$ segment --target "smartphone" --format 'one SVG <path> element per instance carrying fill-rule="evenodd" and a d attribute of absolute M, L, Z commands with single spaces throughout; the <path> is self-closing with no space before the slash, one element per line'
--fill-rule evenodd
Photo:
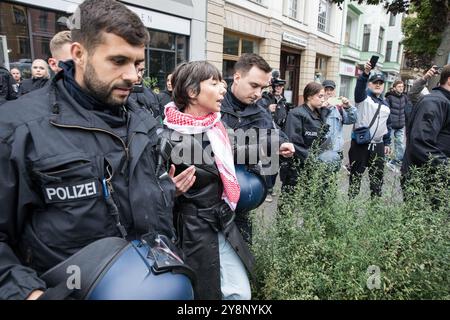
<path fill-rule="evenodd" d="M 372 67 L 372 69 L 374 69 L 378 61 L 379 57 L 380 56 L 373 55 L 370 60 L 370 63 Z"/>
<path fill-rule="evenodd" d="M 331 97 L 327 100 L 330 106 L 338 106 L 342 105 L 342 99 L 339 97 Z"/>
<path fill-rule="evenodd" d="M 435 66 L 433 66 L 434 71 L 435 69 L 435 74 L 441 74 L 442 70 L 443 72 L 443 67 Z"/>

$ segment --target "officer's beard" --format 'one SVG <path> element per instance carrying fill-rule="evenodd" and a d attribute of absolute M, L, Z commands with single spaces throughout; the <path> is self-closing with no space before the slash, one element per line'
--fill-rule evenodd
<path fill-rule="evenodd" d="M 93 97 L 98 101 L 104 104 L 109 107 L 114 111 L 118 110 L 126 103 L 126 98 L 118 98 L 113 96 L 113 90 L 120 87 L 123 88 L 132 88 L 133 84 L 131 82 L 125 81 L 121 83 L 115 83 L 109 84 L 102 81 L 97 75 L 95 69 L 92 64 L 88 62 L 83 77 L 85 87 L 89 94 Z"/>

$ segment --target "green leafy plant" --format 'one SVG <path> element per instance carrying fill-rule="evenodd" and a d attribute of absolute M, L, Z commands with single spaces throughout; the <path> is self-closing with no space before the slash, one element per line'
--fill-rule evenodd
<path fill-rule="evenodd" d="M 263 224 L 256 213 L 254 224 L 253 250 L 256 260 L 256 276 L 253 285 L 255 299 L 450 299 L 450 236 L 448 200 L 450 196 L 448 177 L 450 173 L 448 167 L 441 168 L 440 174 L 436 173 L 437 169 L 414 171 L 405 190 L 408 200 L 404 202 L 401 196 L 398 178 L 389 180 L 384 186 L 384 196 L 373 200 L 364 190 L 359 196 L 349 200 L 341 185 L 344 181 L 338 174 L 331 174 L 323 164 L 308 162 L 300 174 L 298 185 L 291 194 L 284 194 L 280 202 L 278 212 L 272 223 Z"/>
<path fill-rule="evenodd" d="M 158 83 L 158 81 L 156 77 L 144 77 L 143 79 L 143 83 L 145 87 L 152 89 L 155 93 L 159 93 L 159 88 L 157 87 Z"/>

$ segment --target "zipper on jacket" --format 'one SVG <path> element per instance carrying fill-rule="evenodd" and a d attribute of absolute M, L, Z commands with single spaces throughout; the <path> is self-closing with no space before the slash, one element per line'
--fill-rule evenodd
<path fill-rule="evenodd" d="M 57 127 L 75 129 L 79 129 L 87 131 L 103 132 L 116 138 L 121 141 L 123 147 L 125 151 L 127 162 L 129 159 L 129 143 L 128 145 L 124 142 L 122 138 L 115 134 L 109 131 L 103 129 L 95 128 L 89 128 L 80 126 L 70 125 L 64 125 L 58 124 L 52 121 L 50 121 L 51 124 Z"/>

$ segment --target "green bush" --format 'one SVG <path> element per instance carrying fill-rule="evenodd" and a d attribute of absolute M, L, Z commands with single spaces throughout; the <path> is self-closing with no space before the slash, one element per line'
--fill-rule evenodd
<path fill-rule="evenodd" d="M 342 181 L 338 174 L 330 175 L 322 165 L 308 163 L 301 174 L 298 185 L 292 194 L 283 196 L 279 201 L 278 213 L 272 224 L 259 223 L 260 219 L 255 214 L 253 244 L 252 248 L 256 259 L 256 274 L 253 286 L 253 296 L 257 299 L 450 299 L 450 283 L 449 278 L 450 254 L 449 201 L 448 168 L 442 168 L 443 179 L 432 179 L 433 175 L 424 170 L 415 172 L 405 193 L 409 195 L 409 200 L 403 203 L 398 178 L 385 182 L 383 198 L 371 199 L 365 186 L 358 197 L 349 200 L 341 185 Z"/>

